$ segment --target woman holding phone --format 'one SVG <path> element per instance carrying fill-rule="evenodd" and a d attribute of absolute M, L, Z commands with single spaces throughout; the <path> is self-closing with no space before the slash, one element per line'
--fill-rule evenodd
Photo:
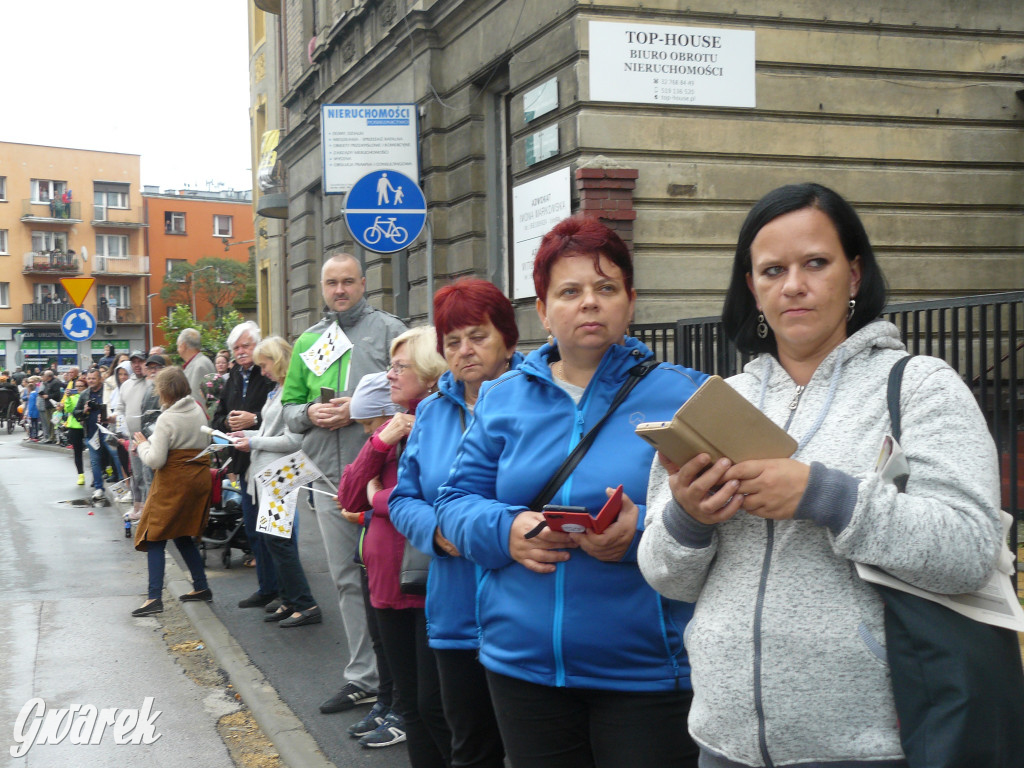
<path fill-rule="evenodd" d="M 484 387 L 436 507 L 440 534 L 463 556 L 483 569 L 477 596 L 481 654 L 509 761 L 517 768 L 577 766 L 696 766 L 696 749 L 685 730 L 690 698 L 689 666 L 681 638 L 693 606 L 660 598 L 643 580 L 635 559 L 642 535 L 648 471 L 654 450 L 633 433 L 634 420 L 668 420 L 705 378 L 704 374 L 664 363 L 637 377 L 654 355 L 636 339 L 626 336 L 635 305 L 632 261 L 625 243 L 611 230 L 594 219 L 570 218 L 556 225 L 543 239 L 534 264 L 537 313 L 553 340 L 530 354 L 521 366 Z M 545 517 L 531 503 L 579 441 L 607 415 L 587 453 L 550 499 L 555 505 L 582 506 L 595 515 L 618 484 L 625 490 L 618 519 L 602 532 L 562 533 L 540 525 Z M 627 382 L 633 385 L 617 408 L 610 407 Z"/>

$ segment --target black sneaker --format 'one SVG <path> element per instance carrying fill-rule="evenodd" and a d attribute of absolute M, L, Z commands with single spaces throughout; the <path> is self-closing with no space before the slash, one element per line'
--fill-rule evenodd
<path fill-rule="evenodd" d="M 384 721 L 390 710 L 388 706 L 378 701 L 371 709 L 363 719 L 347 728 L 348 735 L 353 738 L 360 738 L 375 731 Z"/>
<path fill-rule="evenodd" d="M 262 608 L 278 597 L 276 593 L 266 595 L 257 591 L 245 599 L 241 600 L 237 604 L 239 608 L 249 608 L 258 607 Z"/>
<path fill-rule="evenodd" d="M 320 705 L 320 713 L 328 714 L 346 711 L 362 704 L 371 704 L 377 701 L 377 690 L 366 691 L 353 683 L 349 682 L 335 695 Z"/>
<path fill-rule="evenodd" d="M 359 739 L 359 745 L 368 748 L 376 748 L 392 746 L 406 741 L 406 734 L 404 720 L 401 716 L 392 711 L 386 717 L 383 723 L 371 733 Z"/>

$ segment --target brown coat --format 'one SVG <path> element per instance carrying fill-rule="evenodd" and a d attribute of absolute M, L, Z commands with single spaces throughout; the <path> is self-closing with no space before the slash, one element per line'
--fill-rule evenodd
<path fill-rule="evenodd" d="M 146 552 L 148 542 L 174 539 L 183 536 L 200 536 L 207 524 L 212 486 L 209 455 L 195 461 L 190 460 L 198 452 L 193 449 L 173 449 L 168 452 L 166 463 L 156 471 L 135 536 L 135 549 Z"/>

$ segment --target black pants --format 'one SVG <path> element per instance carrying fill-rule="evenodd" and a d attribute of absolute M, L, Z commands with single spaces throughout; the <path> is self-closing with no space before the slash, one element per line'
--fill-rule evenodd
<path fill-rule="evenodd" d="M 69 441 L 73 449 L 74 459 L 75 466 L 78 474 L 84 474 L 83 461 L 84 439 L 84 430 L 81 428 L 72 428 L 68 427 L 68 433 Z"/>
<path fill-rule="evenodd" d="M 405 720 L 408 750 L 412 768 L 443 768 L 451 764 L 451 734 L 444 717 L 436 662 L 427 641 L 425 616 L 423 608 L 375 609 L 383 646 L 397 689 L 396 709 Z"/>
<path fill-rule="evenodd" d="M 387 707 L 391 708 L 397 700 L 398 694 L 395 688 L 392 675 L 382 643 L 375 609 L 371 605 L 369 593 L 368 580 L 365 568 L 361 568 L 361 586 L 362 590 L 368 629 L 377 664 L 379 681 L 378 690 L 378 701 Z"/>
<path fill-rule="evenodd" d="M 488 670 L 487 677 L 502 737 L 513 768 L 681 768 L 697 768 L 698 749 L 688 733 L 687 722 L 692 692 L 645 693 L 548 687 L 497 674 Z"/>
<path fill-rule="evenodd" d="M 504 768 L 504 748 L 490 696 L 485 670 L 479 662 L 477 650 L 436 649 L 432 650 L 437 661 L 444 714 L 452 733 L 452 768 Z"/>

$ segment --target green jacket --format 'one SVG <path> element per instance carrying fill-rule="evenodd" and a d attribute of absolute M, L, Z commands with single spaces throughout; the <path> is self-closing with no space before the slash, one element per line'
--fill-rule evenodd
<path fill-rule="evenodd" d="M 76 389 L 72 394 L 66 394 L 62 401 L 62 409 L 65 415 L 65 423 L 68 429 L 83 429 L 81 423 L 74 417 L 73 412 L 80 396 Z"/>
<path fill-rule="evenodd" d="M 313 426 L 307 415 L 308 404 L 318 401 L 321 387 L 333 388 L 336 397 L 350 397 L 364 375 L 387 370 L 392 340 L 407 329 L 402 321 L 389 313 L 373 308 L 363 298 L 356 306 L 344 313 L 328 312 L 321 321 L 307 330 L 296 340 L 290 364 L 281 395 L 286 425 L 290 431 L 302 435 L 302 450 L 324 475 L 326 481 L 334 486 L 338 484 L 343 468 L 355 458 L 367 438 L 360 424 L 354 423 L 336 430 L 329 430 Z M 311 347 L 332 324 L 337 322 L 354 346 L 331 365 L 319 377 L 311 371 L 300 356 Z"/>

